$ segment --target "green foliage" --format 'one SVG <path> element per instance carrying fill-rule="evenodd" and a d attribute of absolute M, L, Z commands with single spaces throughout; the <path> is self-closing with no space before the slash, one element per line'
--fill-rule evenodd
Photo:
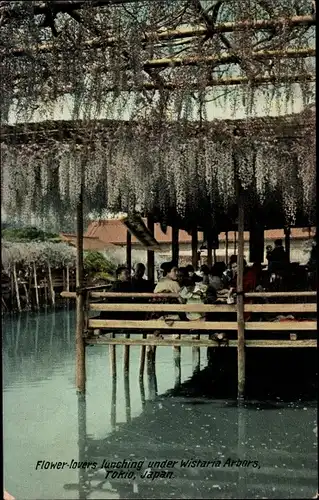
<path fill-rule="evenodd" d="M 7 241 L 11 241 L 15 242 L 24 241 L 24 242 L 31 241 L 48 241 L 59 242 L 60 238 L 58 234 L 55 233 L 45 232 L 35 227 L 15 228 L 7 228 L 2 229 L 1 234 L 2 238 Z"/>
<path fill-rule="evenodd" d="M 107 278 L 115 272 L 115 264 L 107 259 L 103 254 L 97 251 L 89 251 L 85 253 L 84 260 L 84 268 L 86 273 L 92 275 L 98 273 L 99 275 L 106 274 Z"/>

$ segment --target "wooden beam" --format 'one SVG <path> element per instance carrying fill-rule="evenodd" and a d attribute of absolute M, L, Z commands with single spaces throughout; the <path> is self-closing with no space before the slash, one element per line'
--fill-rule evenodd
<path fill-rule="evenodd" d="M 238 399 L 242 399 L 244 397 L 245 385 L 245 330 L 244 307 L 243 284 L 244 262 L 244 195 L 240 186 L 238 184 L 238 258 L 237 262 L 238 266 L 237 277 L 237 311 L 238 333 L 238 346 L 237 350 L 238 362 Z"/>
<path fill-rule="evenodd" d="M 147 250 L 147 277 L 149 281 L 153 284 L 154 284 L 155 280 L 155 262 L 154 251 L 152 250 Z M 154 222 L 154 218 L 150 215 L 148 215 L 147 222 L 147 226 L 149 230 L 153 237 L 154 237 L 154 229 L 155 225 Z"/>
<path fill-rule="evenodd" d="M 174 265 L 178 266 L 179 262 L 179 228 L 174 224 L 172 227 L 172 261 L 174 264 Z"/>
<path fill-rule="evenodd" d="M 86 378 L 85 367 L 85 346 L 83 338 L 84 330 L 84 323 L 85 319 L 84 315 L 85 299 L 85 294 L 82 289 L 83 287 L 84 269 L 83 262 L 83 207 L 84 185 L 84 166 L 81 161 L 81 182 L 79 198 L 77 205 L 76 216 L 76 285 L 77 289 L 76 296 L 76 388 L 79 393 L 84 393 L 85 391 Z"/>

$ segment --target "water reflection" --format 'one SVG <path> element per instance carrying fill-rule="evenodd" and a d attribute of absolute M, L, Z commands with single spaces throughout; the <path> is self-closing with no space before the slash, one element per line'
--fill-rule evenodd
<path fill-rule="evenodd" d="M 130 370 L 124 373 L 124 349 L 119 346 L 88 348 L 87 355 L 88 372 L 87 397 L 76 396 L 74 385 L 74 312 L 63 312 L 21 315 L 16 319 L 7 318 L 3 323 L 4 389 L 4 442 L 6 487 L 18 498 L 76 498 L 87 499 L 138 498 L 311 498 L 317 487 L 317 441 L 313 430 L 317 415 L 316 404 L 305 400 L 284 402 L 274 397 L 268 401 L 251 401 L 239 408 L 234 400 L 224 398 L 228 381 L 233 380 L 234 374 L 224 376 L 225 349 L 209 368 L 200 366 L 200 357 L 206 355 L 205 350 L 161 348 L 155 353 L 148 349 L 144 377 L 140 377 L 140 348 L 130 347 Z M 141 479 L 150 461 L 181 460 L 199 460 L 224 464 L 229 458 L 234 461 L 258 461 L 261 468 L 233 466 L 207 467 L 174 467 L 173 478 Z M 99 469 L 103 461 L 144 461 L 141 471 L 137 471 L 135 479 L 105 477 L 105 471 Z M 38 459 L 95 462 L 99 465 L 94 471 L 89 468 L 60 471 L 35 471 L 35 464 Z M 292 358 L 282 352 L 277 361 L 287 379 L 294 382 L 293 373 L 298 365 L 300 378 L 313 362 L 311 355 Z M 257 361 L 273 385 L 279 373 L 277 364 L 271 365 L 265 352 L 263 362 L 256 351 Z M 263 377 L 256 379 L 259 391 L 265 387 Z M 289 373 L 289 363 L 294 362 Z"/>

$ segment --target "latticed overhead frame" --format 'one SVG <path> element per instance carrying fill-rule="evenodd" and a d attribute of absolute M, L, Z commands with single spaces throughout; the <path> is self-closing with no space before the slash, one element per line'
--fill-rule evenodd
<path fill-rule="evenodd" d="M 48 135 L 46 145 L 39 141 L 39 135 L 30 133 L 15 141 L 3 134 L 2 185 L 6 186 L 3 199 L 6 212 L 22 216 L 34 212 L 44 215 L 54 212 L 64 216 L 78 200 L 82 167 L 85 173 L 85 202 L 87 210 L 109 208 L 116 210 L 152 212 L 165 221 L 176 216 L 185 223 L 211 213 L 215 220 L 235 205 L 235 177 L 239 178 L 252 203 L 262 206 L 264 200 L 272 199 L 283 207 L 287 223 L 295 223 L 299 211 L 311 215 L 315 202 L 315 174 L 314 117 L 313 113 L 281 119 L 283 129 L 290 129 L 285 133 L 273 129 L 271 119 L 262 134 L 256 132 L 256 120 L 248 120 L 242 134 L 230 123 L 209 122 L 207 112 L 210 101 L 252 112 L 257 91 L 263 93 L 268 104 L 273 100 L 285 105 L 294 101 L 298 86 L 305 104 L 313 100 L 315 46 L 314 20 L 309 0 L 231 0 L 211 1 L 189 0 L 131 1 L 110 0 L 104 1 L 1 2 L 1 27 L 2 117 L 14 105 L 17 116 L 29 117 L 31 110 L 53 108 L 60 96 L 67 96 L 72 107 L 74 120 L 83 117 L 82 132 L 77 126 L 66 138 L 60 123 L 55 124 L 59 132 Z M 101 129 L 98 119 L 102 115 L 118 120 Z"/>

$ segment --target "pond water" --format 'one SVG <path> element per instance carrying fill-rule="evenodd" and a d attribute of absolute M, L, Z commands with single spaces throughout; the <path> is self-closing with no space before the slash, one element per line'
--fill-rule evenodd
<path fill-rule="evenodd" d="M 239 409 L 232 399 L 217 399 L 205 394 L 203 381 L 207 362 L 206 350 L 201 350 L 200 373 L 192 380 L 193 369 L 192 348 L 182 348 L 182 386 L 174 389 L 175 377 L 172 348 L 168 347 L 157 348 L 156 371 L 145 375 L 144 385 L 140 385 L 138 379 L 140 347 L 131 348 L 129 378 L 123 377 L 123 347 L 117 346 L 117 379 L 111 378 L 108 346 L 89 347 L 87 351 L 87 393 L 85 398 L 77 396 L 75 391 L 74 310 L 59 311 L 3 318 L 3 367 L 4 481 L 5 489 L 18 499 L 35 499 L 196 498 L 311 498 L 317 490 L 317 438 L 315 430 L 317 419 L 317 404 L 315 400 L 283 401 L 277 398 L 271 401 L 250 401 Z M 116 463 L 106 465 L 106 470 L 122 471 L 119 478 L 101 468 L 103 460 Z M 91 466 L 77 470 L 77 462 L 91 462 Z M 147 472 L 153 469 L 163 472 L 159 478 Z M 62 462 L 59 470 L 51 467 L 51 463 Z M 162 464 L 150 464 L 157 460 Z"/>

